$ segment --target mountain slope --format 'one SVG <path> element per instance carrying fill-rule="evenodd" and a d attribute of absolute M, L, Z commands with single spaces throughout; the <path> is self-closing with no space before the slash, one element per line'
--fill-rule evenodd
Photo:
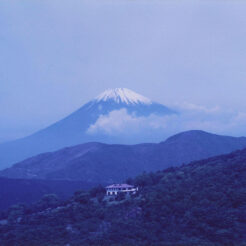
<path fill-rule="evenodd" d="M 97 184 L 95 183 L 87 183 L 79 181 L 49 180 L 13 179 L 4 178 L 0 178 L 0 200 L 1 198 L 0 206 L 0 210 L 8 209 L 12 205 L 20 203 L 28 204 L 36 202 L 40 200 L 44 195 L 49 194 L 55 194 L 61 199 L 65 199 L 73 195 L 74 192 L 78 190 L 87 190 L 91 188 Z"/>
<path fill-rule="evenodd" d="M 106 91 L 93 100 L 84 105 L 84 106 L 64 119 L 30 136 L 11 142 L 0 144 L 0 169 L 5 168 L 15 163 L 37 154 L 49 151 L 54 151 L 65 147 L 88 142 L 99 141 L 109 143 L 134 143 L 143 142 L 146 140 L 146 136 L 142 135 L 132 135 L 125 137 L 122 135 L 109 136 L 101 133 L 95 134 L 89 134 L 88 131 L 89 127 L 95 123 L 101 116 L 106 115 L 113 111 L 124 109 L 130 114 L 133 114 L 137 117 L 141 116 L 144 117 L 152 114 L 157 115 L 164 115 L 175 114 L 176 112 L 160 104 L 154 102 L 134 92 L 127 89 L 111 89 Z"/>
<path fill-rule="evenodd" d="M 223 246 L 227 245 L 244 246 L 246 241 L 246 149 L 226 155 L 219 156 L 185 165 L 181 167 L 171 168 L 156 173 L 144 174 L 133 179 L 132 183 L 139 187 L 139 192 L 136 196 L 125 198 L 119 197 L 114 201 L 101 199 L 105 192 L 100 190 L 91 192 L 78 192 L 68 201 L 56 205 L 56 207 L 47 205 L 41 210 L 38 204 L 26 209 L 20 206 L 10 210 L 7 214 L 2 216 L 3 222 L 8 224 L 0 226 L 0 245 L 33 245 L 118 245 L 139 246 L 158 245 L 169 246 L 173 245 L 182 246 Z"/>
<path fill-rule="evenodd" d="M 89 143 L 67 148 L 51 153 L 45 153 L 31 158 L 17 164 L 10 168 L 0 171 L 0 175 L 11 178 L 38 179 L 56 179 L 81 180 L 87 182 L 99 182 L 103 183 L 120 182 L 129 177 L 135 176 L 144 171 L 154 171 L 163 169 L 172 166 L 177 166 L 191 161 L 198 160 L 221 154 L 229 153 L 235 150 L 245 148 L 246 146 L 246 137 L 239 138 L 215 135 L 201 131 L 191 131 L 178 134 L 159 144 L 120 145 L 110 145 L 98 143 Z"/>

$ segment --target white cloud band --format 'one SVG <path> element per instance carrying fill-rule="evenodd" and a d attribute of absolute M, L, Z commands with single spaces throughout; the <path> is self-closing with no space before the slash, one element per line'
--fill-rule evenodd
<path fill-rule="evenodd" d="M 244 112 L 223 111 L 218 106 L 210 109 L 202 106 L 186 103 L 184 103 L 178 107 L 180 114 L 174 115 L 158 116 L 153 114 L 147 117 L 138 117 L 134 114 L 129 114 L 126 109 L 116 110 L 111 112 L 107 115 L 101 115 L 95 123 L 91 125 L 87 131 L 88 134 L 104 134 L 114 136 L 122 134 L 126 135 L 129 134 L 159 134 L 161 138 L 183 131 L 190 130 L 202 130 L 219 134 L 236 135 L 246 135 L 246 113 Z"/>

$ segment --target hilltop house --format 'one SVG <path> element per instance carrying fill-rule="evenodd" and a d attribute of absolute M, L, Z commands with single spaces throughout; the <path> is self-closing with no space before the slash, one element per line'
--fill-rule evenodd
<path fill-rule="evenodd" d="M 106 187 L 106 194 L 107 196 L 111 196 L 118 195 L 118 193 L 133 194 L 135 194 L 138 190 L 139 189 L 133 186 L 134 185 L 122 184 L 112 184 L 114 185 L 110 185 Z"/>

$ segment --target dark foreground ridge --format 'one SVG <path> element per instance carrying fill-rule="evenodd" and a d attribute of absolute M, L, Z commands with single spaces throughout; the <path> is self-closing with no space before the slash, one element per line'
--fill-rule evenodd
<path fill-rule="evenodd" d="M 169 245 L 223 246 L 227 245 L 244 246 L 246 241 L 246 149 L 229 154 L 191 163 L 180 167 L 174 167 L 154 173 L 144 174 L 126 182 L 139 186 L 140 190 L 137 195 L 127 198 L 120 196 L 114 201 L 104 198 L 105 190 L 101 187 L 97 187 L 88 192 L 76 192 L 72 198 L 66 201 L 58 201 L 54 195 L 46 196 L 38 203 L 28 208 L 20 205 L 12 208 L 6 213 L 2 214 L 0 230 L 0 245 L 22 246 L 31 245 L 43 246 L 54 245 L 69 245 L 73 246 L 86 245 Z"/>

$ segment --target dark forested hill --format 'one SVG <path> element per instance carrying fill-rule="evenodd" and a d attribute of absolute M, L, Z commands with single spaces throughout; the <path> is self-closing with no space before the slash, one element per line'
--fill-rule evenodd
<path fill-rule="evenodd" d="M 31 158 L 17 164 L 10 168 L 0 172 L 0 176 L 12 178 L 37 179 L 56 179 L 81 180 L 87 182 L 99 182 L 103 183 L 120 182 L 129 177 L 133 177 L 144 171 L 157 171 L 172 166 L 178 166 L 183 163 L 187 163 L 191 161 L 198 160 L 217 155 L 228 153 L 246 147 L 246 138 L 240 138 L 221 136 L 200 131 L 187 131 L 174 136 L 159 144 L 120 145 L 111 145 L 96 143 L 89 143 L 67 148 L 54 152 L 42 154 Z"/>
<path fill-rule="evenodd" d="M 46 197 L 41 204 L 39 203 L 28 208 L 21 206 L 16 206 L 5 213 L 0 221 L 0 245 L 22 246 L 31 245 L 69 245 L 73 246 L 78 245 L 135 245 L 158 245 L 169 246 L 174 245 L 181 246 L 226 246 L 245 246 L 246 238 L 246 149 L 233 153 L 195 162 L 179 167 L 174 167 L 154 173 L 144 174 L 126 182 L 132 183 L 139 187 L 139 193 L 133 197 L 118 197 L 115 201 L 103 198 L 104 192 L 102 188 L 95 188 L 89 192 L 77 192 L 71 199 L 59 203 L 52 197 Z"/>

